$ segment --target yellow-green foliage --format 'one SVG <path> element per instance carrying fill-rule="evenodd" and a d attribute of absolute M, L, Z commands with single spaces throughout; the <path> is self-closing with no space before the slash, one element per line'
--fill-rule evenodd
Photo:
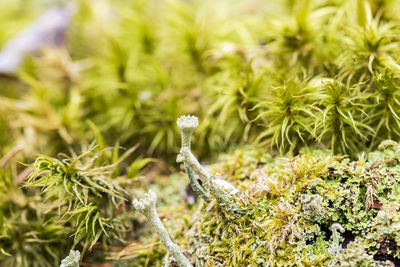
<path fill-rule="evenodd" d="M 20 187 L 26 175 L 23 171 L 18 174 L 16 162 L 7 156 L 2 158 L 0 167 L 0 262 L 1 266 L 33 266 L 37 267 L 54 266 L 58 265 L 62 256 L 72 243 L 66 237 L 66 233 L 70 233 L 70 226 L 61 224 L 57 216 L 53 216 L 47 212 L 42 199 L 34 190 L 29 190 Z"/>
<path fill-rule="evenodd" d="M 228 1 L 121 1 L 98 1 L 74 0 L 76 14 L 72 16 L 65 47 L 46 47 L 29 57 L 17 72 L 6 78 L 0 77 L 4 93 L 0 99 L 0 126 L 8 133 L 0 138 L 1 143 L 11 147 L 18 142 L 24 142 L 24 149 L 28 154 L 37 153 L 54 154 L 71 146 L 77 147 L 93 138 L 91 121 L 111 144 L 119 141 L 121 145 L 130 146 L 140 143 L 140 152 L 158 156 L 170 161 L 177 151 L 177 129 L 173 122 L 182 114 L 196 114 L 203 121 L 197 145 L 192 148 L 203 158 L 245 142 L 271 146 L 271 154 L 291 152 L 295 154 L 307 144 L 356 157 L 359 151 L 374 149 L 381 141 L 389 138 L 396 140 L 400 137 L 399 92 L 399 63 L 396 57 L 400 50 L 399 39 L 399 16 L 392 11 L 399 7 L 397 1 L 341 0 L 274 1 L 245 3 Z M 4 43 L 26 25 L 47 5 L 39 0 L 30 13 L 18 0 L 3 5 L 1 23 L 6 26 L 17 11 L 30 14 L 18 17 L 18 22 L 0 33 L 0 44 Z"/>
<path fill-rule="evenodd" d="M 170 234 L 192 254 L 192 262 L 215 266 L 299 265 L 310 266 L 355 262 L 361 266 L 372 266 L 382 255 L 399 258 L 399 178 L 398 155 L 391 148 L 372 153 L 384 139 L 400 140 L 400 29 L 399 0 L 273 0 L 269 1 L 195 0 L 70 0 L 73 13 L 65 42 L 61 47 L 42 47 L 28 56 L 15 73 L 0 73 L 0 155 L 5 155 L 0 162 L 0 266 L 56 266 L 73 245 L 80 250 L 93 249 L 89 256 L 82 250 L 83 262 L 98 264 L 109 261 L 116 265 L 161 265 L 166 253 L 142 220 L 127 209 L 126 202 L 140 190 L 149 185 L 159 194 L 161 218 L 166 218 Z M 214 203 L 187 205 L 179 194 L 184 184 L 180 175 L 174 175 L 167 179 L 158 173 L 170 174 L 179 146 L 176 118 L 184 114 L 196 114 L 202 122 L 194 136 L 193 153 L 209 163 L 221 152 L 233 151 L 237 146 L 248 144 L 248 150 L 239 150 L 221 159 L 213 171 L 233 184 L 242 192 L 234 198 L 247 213 L 240 218 L 233 218 Z M 55 2 L 62 4 L 67 1 L 46 1 L 0 0 L 0 49 Z M 339 222 L 346 231 L 340 241 L 351 241 L 349 249 L 337 250 L 331 239 L 331 225 Z M 117 148 L 108 151 L 107 144 L 126 147 L 139 146 L 129 158 L 131 165 L 121 163 Z M 35 169 L 26 181 L 29 170 L 6 156 L 14 147 L 19 151 L 17 159 Z M 96 138 L 99 147 L 81 155 L 73 154 Z M 143 167 L 151 162 L 152 170 L 145 174 Z M 163 159 L 156 163 L 147 156 Z"/>
<path fill-rule="evenodd" d="M 20 158 L 21 148 L 16 148 L 0 159 L 0 226 L 0 266 L 36 266 L 41 267 L 56 266 L 72 247 L 80 250 L 84 256 L 89 249 L 91 256 L 90 262 L 103 262 L 110 252 L 110 259 L 118 259 L 106 248 L 111 245 L 122 249 L 127 240 L 139 240 L 133 231 L 136 217 L 127 207 L 130 197 L 135 195 L 144 186 L 144 182 L 140 179 L 143 169 L 150 159 L 137 159 L 130 165 L 120 165 L 136 148 L 132 149 L 119 156 L 119 146 L 112 149 L 102 149 L 98 147 L 92 147 L 85 153 L 78 155 L 74 153 L 70 156 L 63 155 L 57 158 L 42 155 L 38 157 L 32 165 L 21 169 L 21 164 L 17 165 L 15 157 Z M 139 262 L 146 258 L 148 251 L 140 252 L 136 256 Z M 151 262 L 155 262 L 160 259 L 152 257 Z"/>

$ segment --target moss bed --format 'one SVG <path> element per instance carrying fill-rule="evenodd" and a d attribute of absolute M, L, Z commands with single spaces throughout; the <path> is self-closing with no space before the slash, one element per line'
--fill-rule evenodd
<path fill-rule="evenodd" d="M 346 157 L 334 156 L 322 151 L 306 151 L 293 158 L 273 158 L 269 155 L 246 149 L 236 151 L 231 155 L 222 157 L 219 163 L 212 166 L 212 172 L 226 179 L 242 191 L 234 196 L 235 200 L 246 212 L 244 216 L 237 218 L 228 213 L 214 201 L 208 204 L 204 202 L 193 215 L 189 230 L 180 241 L 184 246 L 191 260 L 199 266 L 398 266 L 400 262 L 400 167 L 399 163 L 400 155 L 392 147 L 363 155 L 355 162 Z M 337 229 L 333 235 L 332 226 L 339 223 L 344 228 L 342 233 Z"/>

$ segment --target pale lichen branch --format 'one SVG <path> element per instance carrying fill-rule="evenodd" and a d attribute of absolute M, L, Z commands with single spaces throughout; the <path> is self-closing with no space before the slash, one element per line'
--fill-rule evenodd
<path fill-rule="evenodd" d="M 192 265 L 189 261 L 180 250 L 179 246 L 174 243 L 171 239 L 166 229 L 162 223 L 157 213 L 156 208 L 157 195 L 151 190 L 145 194 L 145 197 L 139 200 L 135 198 L 132 203 L 134 208 L 140 212 L 145 216 L 155 232 L 157 233 L 161 241 L 175 260 L 177 264 L 181 267 L 192 267 Z"/>
<path fill-rule="evenodd" d="M 198 117 L 189 115 L 184 115 L 177 119 L 177 125 L 181 132 L 181 148 L 185 147 L 190 149 L 191 145 L 191 136 L 194 131 L 198 126 Z M 196 194 L 203 198 L 206 202 L 210 202 L 211 198 L 207 195 L 203 188 L 199 183 L 186 163 L 184 163 L 184 169 L 188 176 L 189 182 L 192 188 Z M 178 154 L 177 161 L 178 163 L 183 162 L 183 160 Z"/>
<path fill-rule="evenodd" d="M 182 147 L 180 151 L 180 157 L 187 165 L 190 170 L 194 173 L 198 175 L 202 183 L 206 189 L 210 190 L 211 194 L 218 200 L 220 206 L 223 206 L 226 210 L 230 212 L 237 217 L 241 217 L 243 210 L 239 208 L 232 198 L 232 191 L 225 190 L 213 175 L 209 174 L 201 165 L 196 158 L 192 153 L 188 147 Z M 239 191 L 235 190 L 233 191 L 236 193 Z M 231 188 L 235 188 L 232 185 Z"/>

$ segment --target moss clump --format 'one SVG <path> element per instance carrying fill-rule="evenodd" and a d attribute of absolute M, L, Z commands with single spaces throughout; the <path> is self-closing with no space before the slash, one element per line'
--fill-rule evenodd
<path fill-rule="evenodd" d="M 246 212 L 242 217 L 237 218 L 227 213 L 214 201 L 210 203 L 203 203 L 199 212 L 194 215 L 189 236 L 183 241 L 187 247 L 193 249 L 192 262 L 207 266 L 385 266 L 389 261 L 398 263 L 400 259 L 399 224 L 400 216 L 400 174 L 399 155 L 391 148 L 361 156 L 357 161 L 350 161 L 347 157 L 328 156 L 316 151 L 315 156 L 302 154 L 293 158 L 279 158 L 274 160 L 251 151 L 241 150 L 226 158 L 219 164 L 214 165 L 212 170 L 235 185 L 242 191 L 234 196 L 235 200 Z M 343 233 L 332 233 L 334 223 L 342 227 Z"/>
<path fill-rule="evenodd" d="M 139 244 L 153 238 L 145 231 L 140 231 L 140 222 L 129 207 L 129 198 L 145 186 L 140 178 L 144 167 L 151 159 L 136 159 L 130 164 L 121 163 L 134 152 L 135 147 L 120 155 L 119 146 L 112 149 L 100 149 L 98 145 L 77 156 L 73 151 L 71 156 L 64 155 L 57 158 L 42 155 L 37 158 L 35 162 L 24 169 L 20 169 L 21 165 L 17 163 L 19 149 L 15 149 L 0 160 L 0 265 L 8 267 L 15 266 L 58 266 L 71 248 L 81 251 L 83 263 L 100 263 L 125 258 L 124 248 L 127 242 L 134 241 Z M 138 248 L 129 256 L 139 263 L 147 261 L 152 264 L 161 261 L 163 253 L 156 243 L 151 251 Z M 113 253 L 115 249 L 119 249 L 117 256 Z"/>

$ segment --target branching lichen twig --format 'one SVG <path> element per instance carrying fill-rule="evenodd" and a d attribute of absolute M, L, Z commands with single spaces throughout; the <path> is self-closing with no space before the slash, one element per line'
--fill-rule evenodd
<path fill-rule="evenodd" d="M 181 148 L 186 147 L 190 150 L 191 142 L 191 136 L 193 132 L 198 126 L 198 121 L 197 117 L 188 115 L 190 116 L 182 116 L 177 119 L 177 123 L 178 127 L 181 131 Z M 206 202 L 210 202 L 211 198 L 207 194 L 199 183 L 186 163 L 184 163 L 184 169 L 188 176 L 189 182 L 192 188 L 198 196 L 202 197 Z M 177 161 L 179 162 L 179 158 Z"/>
<path fill-rule="evenodd" d="M 190 170 L 197 174 L 202 182 L 205 188 L 210 190 L 211 194 L 218 200 L 219 204 L 225 208 L 228 211 L 233 214 L 237 217 L 240 217 L 243 212 L 243 210 L 239 208 L 232 198 L 232 195 L 227 191 L 216 181 L 215 177 L 207 172 L 200 164 L 196 158 L 189 149 L 188 147 L 182 147 L 180 152 L 180 156 L 178 158 L 182 159 L 182 161 L 186 163 Z"/>
<path fill-rule="evenodd" d="M 213 196 L 218 200 L 220 206 L 222 206 L 229 212 L 238 217 L 242 216 L 243 210 L 239 208 L 232 198 L 233 191 L 225 190 L 217 180 L 202 167 L 190 150 L 190 143 L 191 135 L 198 125 L 198 119 L 194 116 L 181 116 L 177 121 L 178 128 L 181 129 L 182 135 L 182 146 L 179 154 L 177 158 L 177 162 L 183 162 L 185 165 L 185 170 L 188 174 L 189 180 L 195 192 L 205 199 L 208 203 L 211 200 L 201 185 L 194 178 L 193 173 L 198 175 L 205 189 L 210 191 Z"/>
<path fill-rule="evenodd" d="M 134 199 L 132 203 L 134 208 L 140 212 L 145 215 L 148 221 L 151 225 L 154 231 L 158 234 L 161 241 L 175 260 L 180 267 L 192 267 L 192 265 L 189 261 L 180 250 L 178 246 L 172 241 L 166 229 L 159 218 L 155 207 L 157 198 L 156 194 L 152 191 L 150 191 L 144 195 L 146 196 L 140 200 Z"/>

